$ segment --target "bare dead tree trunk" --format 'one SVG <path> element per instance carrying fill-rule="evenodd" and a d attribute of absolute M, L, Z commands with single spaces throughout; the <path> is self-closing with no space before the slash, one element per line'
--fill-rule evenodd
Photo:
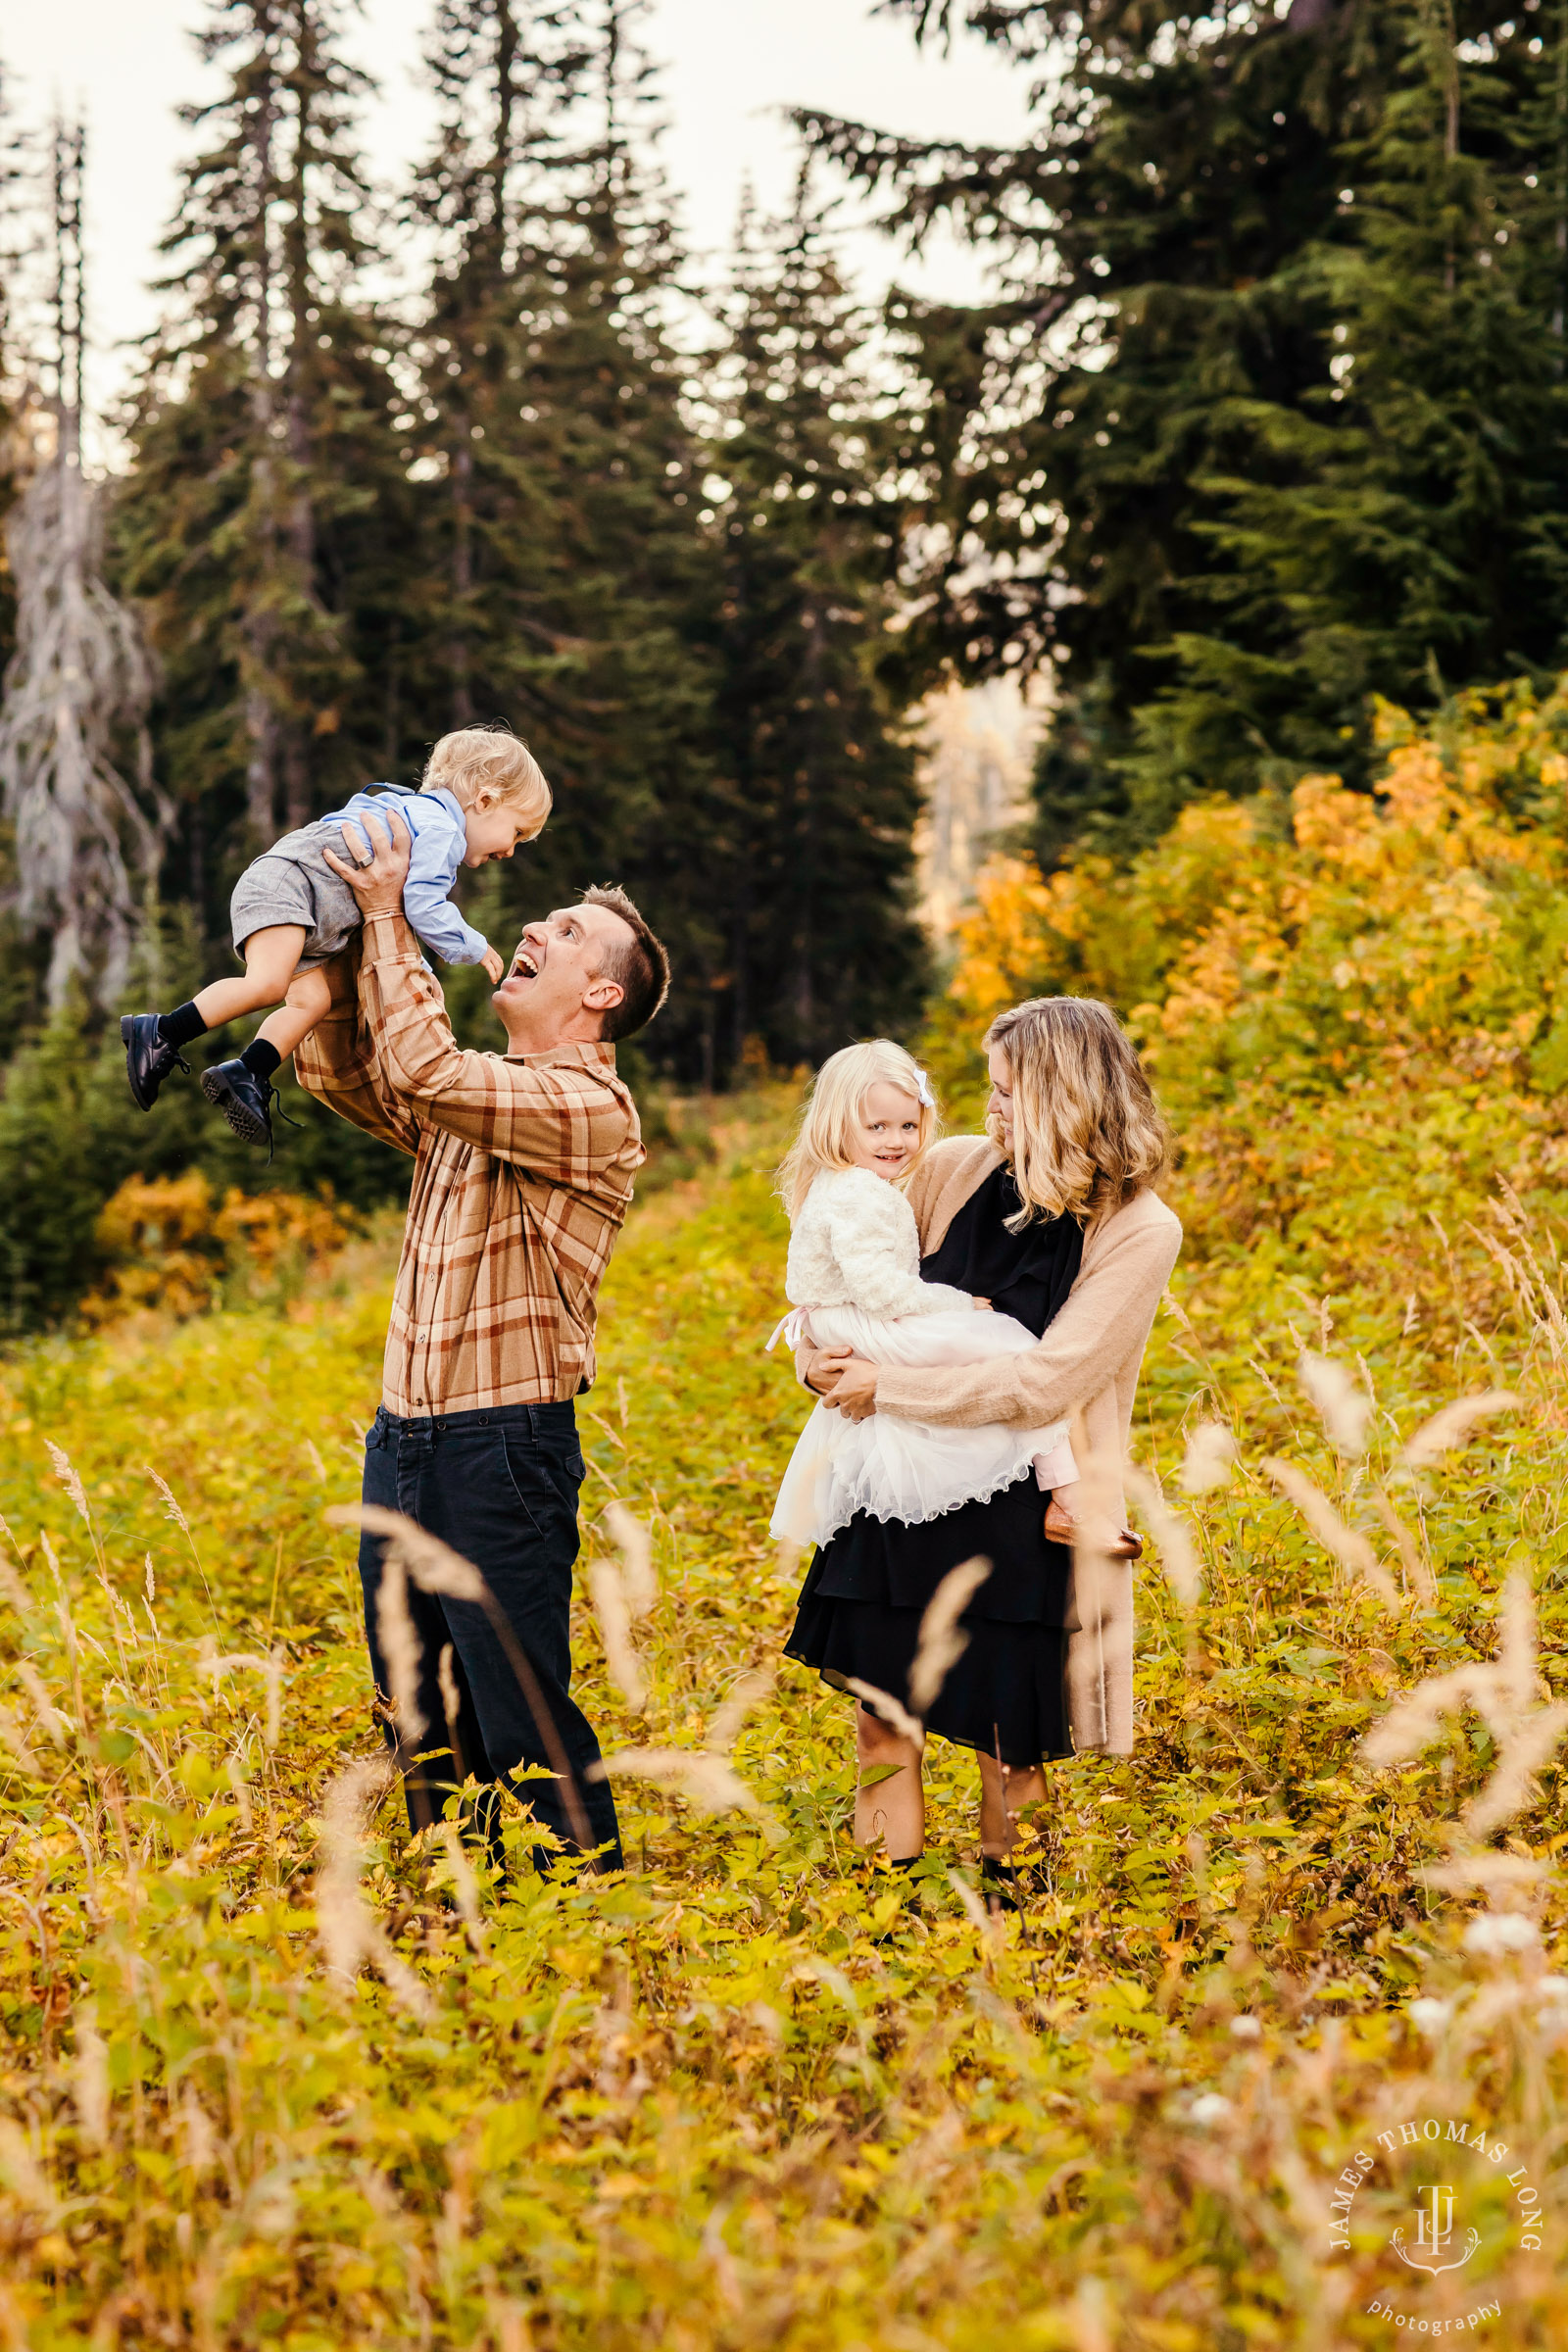
<path fill-rule="evenodd" d="M 54 933 L 47 988 L 56 1006 L 78 976 L 104 1004 L 122 995 L 139 918 L 138 888 L 152 884 L 172 811 L 153 786 L 144 719 L 156 680 L 153 663 L 130 613 L 114 600 L 101 577 L 102 495 L 85 481 L 81 450 L 84 322 L 81 230 L 82 132 L 60 125 L 55 134 L 56 335 L 53 452 L 13 511 L 6 535 L 18 600 L 17 646 L 5 677 L 0 722 L 0 805 L 15 826 L 19 874 L 18 910 L 24 922 Z M 128 736 L 135 750 L 136 777 L 128 780 L 115 758 L 116 739 Z"/>

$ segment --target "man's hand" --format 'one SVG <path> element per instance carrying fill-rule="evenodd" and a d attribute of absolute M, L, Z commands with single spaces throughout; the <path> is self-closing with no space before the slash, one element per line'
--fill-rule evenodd
<path fill-rule="evenodd" d="M 412 835 L 405 820 L 395 809 L 387 809 L 384 826 L 379 812 L 368 812 L 352 820 L 363 828 L 373 852 L 368 862 L 345 862 L 329 850 L 322 850 L 325 862 L 350 885 L 365 916 L 400 910 L 412 854 Z"/>
<path fill-rule="evenodd" d="M 816 1352 L 806 1369 L 807 1385 L 819 1395 L 828 1409 L 842 1411 L 853 1421 L 864 1420 L 874 1412 L 877 1366 L 856 1356 L 848 1347 L 838 1347 Z"/>
<path fill-rule="evenodd" d="M 500 986 L 505 973 L 506 966 L 500 955 L 492 947 L 487 947 L 484 955 L 480 960 L 481 966 L 494 986 Z"/>

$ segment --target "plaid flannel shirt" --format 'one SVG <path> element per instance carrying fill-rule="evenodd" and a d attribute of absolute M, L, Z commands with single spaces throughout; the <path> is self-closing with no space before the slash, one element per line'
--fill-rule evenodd
<path fill-rule="evenodd" d="M 613 1047 L 586 1042 L 517 1058 L 457 1048 L 440 992 L 401 912 L 368 917 L 360 935 L 357 988 L 354 949 L 328 965 L 332 1008 L 297 1051 L 299 1081 L 343 1117 L 416 1156 L 416 1166 L 384 1358 L 383 1404 L 405 1419 L 571 1398 L 593 1381 L 598 1289 L 645 1156 L 634 1100 L 616 1072 Z"/>

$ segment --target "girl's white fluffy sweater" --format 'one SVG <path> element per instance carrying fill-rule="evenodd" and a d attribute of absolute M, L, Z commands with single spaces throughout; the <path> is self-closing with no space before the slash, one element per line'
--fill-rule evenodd
<path fill-rule="evenodd" d="M 914 1212 L 901 1190 L 862 1167 L 823 1171 L 815 1178 L 793 1226 L 786 1268 L 786 1296 L 795 1307 L 853 1305 L 873 1316 L 894 1317 L 974 1309 L 970 1294 L 947 1285 L 920 1281 L 920 1244 Z"/>

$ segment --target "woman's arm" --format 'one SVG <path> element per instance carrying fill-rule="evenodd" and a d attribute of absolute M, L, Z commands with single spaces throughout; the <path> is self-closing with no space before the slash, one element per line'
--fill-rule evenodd
<path fill-rule="evenodd" d="M 869 1417 L 875 1410 L 876 1366 L 856 1356 L 850 1346 L 842 1345 L 816 1350 L 809 1341 L 803 1341 L 794 1351 L 798 1381 L 831 1409 L 843 1410 L 849 1419 L 857 1421 Z"/>
<path fill-rule="evenodd" d="M 1032 1353 L 964 1367 L 926 1370 L 892 1367 L 876 1369 L 870 1396 L 875 1408 L 910 1419 L 966 1427 L 995 1422 L 1029 1428 L 1064 1418 L 1100 1392 L 1146 1344 L 1159 1298 L 1180 1251 L 1181 1228 L 1173 1214 L 1163 1209 L 1159 1214 L 1119 1212 L 1104 1229 L 1093 1260 Z M 854 1360 L 840 1381 L 844 1405 L 858 1419 L 864 1382 Z"/>

